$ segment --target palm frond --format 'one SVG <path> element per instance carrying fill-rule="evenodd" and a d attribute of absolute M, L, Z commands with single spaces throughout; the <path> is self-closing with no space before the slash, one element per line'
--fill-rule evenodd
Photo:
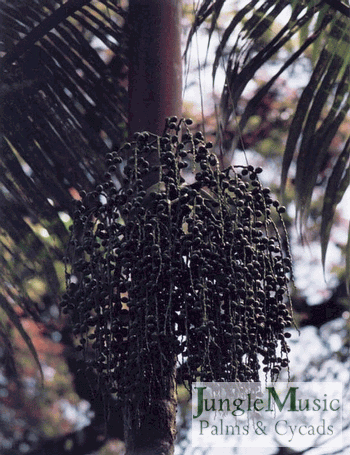
<path fill-rule="evenodd" d="M 230 120 L 231 116 L 236 113 L 237 107 L 242 94 L 248 83 L 252 81 L 258 70 L 271 61 L 286 44 L 302 27 L 306 23 L 311 20 L 314 14 L 313 10 L 306 10 L 302 15 L 299 8 L 293 11 L 287 24 L 284 25 L 279 32 L 263 45 L 260 50 L 257 46 L 257 37 L 263 35 L 269 28 L 274 19 L 287 7 L 289 2 L 280 2 L 279 8 L 274 8 L 272 12 L 263 17 L 264 11 L 260 9 L 257 16 L 261 18 L 260 22 L 251 20 L 248 21 L 239 33 L 235 45 L 228 54 L 228 63 L 226 73 L 227 86 L 224 90 L 221 99 L 221 107 L 223 128 L 225 128 Z M 249 22 L 252 28 L 246 28 Z M 323 25 L 324 27 L 328 21 L 326 19 Z M 220 59 L 222 57 L 218 54 L 216 58 Z"/>
<path fill-rule="evenodd" d="M 350 7 L 346 5 L 342 2 L 339 0 L 325 0 L 325 2 L 329 4 L 332 8 L 346 16 L 348 19 L 350 16 Z"/>
<path fill-rule="evenodd" d="M 38 355 L 34 346 L 31 339 L 25 330 L 22 325 L 19 317 L 12 307 L 8 302 L 6 298 L 0 294 L 0 308 L 5 311 L 12 323 L 19 332 L 26 343 L 37 365 L 40 372 L 42 383 L 43 384 L 44 379 L 42 370 Z"/>
<path fill-rule="evenodd" d="M 296 160 L 296 171 L 295 184 L 297 212 L 301 227 L 308 218 L 314 189 L 327 160 L 331 178 L 326 193 L 322 218 L 321 237 L 323 264 L 335 209 L 348 184 L 346 176 L 341 180 L 342 191 L 331 179 L 341 171 L 334 166 L 337 156 L 342 156 L 341 151 L 335 152 L 331 145 L 350 109 L 349 90 L 349 68 L 350 58 L 348 50 L 350 41 L 349 7 L 339 1 L 290 2 L 282 0 L 251 0 L 239 10 L 234 12 L 219 41 L 213 66 L 213 79 L 215 79 L 219 66 L 225 67 L 226 83 L 222 92 L 220 106 L 220 121 L 222 130 L 232 129 L 231 154 L 235 150 L 252 116 L 256 114 L 257 108 L 282 74 L 292 67 L 297 60 L 304 59 L 312 68 L 304 88 L 301 92 L 295 112 L 292 117 L 283 157 L 281 181 L 282 193 L 286 186 L 291 164 Z M 209 38 L 220 21 L 219 13 L 223 6 L 221 1 L 202 1 L 197 10 L 189 40 L 199 27 L 207 26 Z M 257 91 L 246 103 L 243 97 L 247 85 L 257 77 L 260 70 L 268 67 L 271 72 L 271 62 L 280 65 L 278 69 Z M 330 148 L 335 158 L 329 161 Z M 277 23 L 283 12 L 283 23 Z M 299 47 L 296 39 L 299 35 Z"/>
<path fill-rule="evenodd" d="M 45 284 L 48 291 L 57 301 L 60 285 L 54 262 L 63 260 L 63 250 L 68 238 L 68 230 L 59 215 L 65 213 L 72 216 L 73 200 L 81 189 L 90 190 L 104 172 L 103 161 L 105 154 L 124 140 L 127 100 L 124 81 L 127 64 L 124 25 L 126 12 L 113 0 L 16 0 L 12 1 L 0 0 L 1 31 L 0 42 L 0 218 L 0 248 L 6 272 L 6 280 L 0 285 L 3 296 L 1 306 L 25 340 L 34 356 L 33 347 L 20 324 L 20 317 L 11 309 L 14 302 L 38 319 L 36 304 L 26 292 L 26 283 L 34 276 L 39 277 Z M 41 229 L 45 229 L 52 242 L 45 241 L 40 234 Z"/>
<path fill-rule="evenodd" d="M 329 177 L 323 203 L 321 228 L 320 232 L 321 240 L 322 261 L 324 266 L 331 228 L 337 205 L 341 200 L 347 186 L 347 181 L 349 178 L 349 168 L 345 171 L 350 155 L 350 137 L 346 143 L 344 148 L 333 168 L 332 173 Z"/>

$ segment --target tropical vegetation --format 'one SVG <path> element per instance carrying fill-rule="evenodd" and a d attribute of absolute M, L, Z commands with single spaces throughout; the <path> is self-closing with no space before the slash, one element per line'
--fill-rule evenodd
<path fill-rule="evenodd" d="M 122 402 L 92 368 L 86 369 L 86 357 L 76 357 L 80 346 L 73 335 L 87 335 L 77 325 L 72 329 L 65 317 L 57 318 L 66 281 L 71 284 L 70 270 L 65 269 L 67 244 L 76 237 L 75 249 L 83 235 L 77 229 L 83 210 L 95 210 L 97 205 L 79 202 L 96 191 L 96 186 L 112 181 L 127 199 L 136 188 L 127 188 L 120 167 L 120 155 L 116 154 L 127 139 L 135 108 L 129 105 L 127 86 L 135 75 L 130 47 L 136 32 L 130 25 L 127 2 L 106 0 L 46 0 L 9 2 L 0 0 L 1 34 L 0 256 L 1 262 L 0 325 L 2 372 L 7 391 L 4 410 L 15 409 L 22 402 L 28 403 L 22 416 L 39 423 L 46 411 L 29 412 L 33 398 L 23 386 L 23 378 L 35 375 L 27 349 L 46 383 L 52 367 L 60 377 L 53 396 L 44 395 L 47 404 L 53 406 L 57 397 L 70 394 L 71 402 L 78 403 L 77 395 L 90 403 L 94 415 L 80 434 L 69 427 L 60 435 L 49 429 L 44 440 L 40 431 L 31 440 L 29 428 L 18 423 L 18 439 L 11 435 L 11 414 L 2 413 L 4 428 L 3 453 L 24 452 L 37 444 L 36 453 L 88 453 L 101 447 L 109 437 L 123 438 Z M 213 233 L 219 217 L 222 223 L 231 216 L 226 208 L 230 201 L 251 198 L 250 189 L 226 189 L 248 174 L 259 189 L 257 168 L 243 166 L 243 175 L 229 174 L 236 164 L 236 151 L 254 149 L 281 170 L 281 194 L 287 207 L 295 202 L 299 234 L 306 236 L 312 225 L 320 228 L 311 233 L 322 249 L 320 258 L 324 266 L 337 208 L 350 182 L 350 139 L 347 131 L 349 103 L 349 6 L 338 0 L 301 2 L 278 0 L 252 0 L 244 5 L 226 0 L 204 0 L 196 4 L 183 1 L 185 20 L 191 23 L 184 49 L 185 68 L 191 58 L 191 44 L 199 33 L 206 33 L 208 50 L 213 40 L 218 40 L 212 65 L 213 82 L 223 73 L 225 81 L 215 113 L 206 121 L 207 138 L 201 137 L 196 124 L 188 133 L 189 153 L 200 157 L 194 163 L 207 173 L 206 161 L 215 159 L 227 176 L 208 172 L 208 177 L 218 180 L 211 193 L 220 208 L 210 206 L 207 216 L 213 217 Z M 331 297 L 314 308 L 296 294 L 291 296 L 294 310 L 302 315 L 300 325 L 307 323 L 320 327 L 348 310 L 347 288 L 350 274 L 350 248 L 349 243 L 343 248 L 346 266 Z M 175 188 L 166 182 L 166 197 L 153 189 L 166 211 L 168 202 L 185 197 L 185 210 L 203 210 L 207 197 L 193 192 L 206 190 L 207 181 L 184 191 L 177 171 L 180 160 L 169 155 L 165 176 L 178 179 Z M 175 134 L 165 138 L 155 151 L 169 154 L 168 143 L 178 144 L 179 118 L 167 125 Z M 305 80 L 287 103 L 288 80 L 302 68 Z M 84 225 L 84 236 L 90 228 L 96 242 L 103 242 L 107 227 L 100 209 L 100 227 Z M 127 271 L 122 271 L 119 293 L 124 311 L 115 317 L 123 319 L 128 301 Z M 277 260 L 274 268 L 281 270 L 276 290 L 286 286 L 285 272 L 290 273 L 290 263 Z M 179 384 L 206 364 L 199 361 L 177 375 Z M 132 229 L 132 218 L 127 226 L 128 236 L 112 248 L 120 247 L 124 241 L 140 242 L 140 233 Z M 186 267 L 201 286 L 209 280 L 191 267 L 196 260 L 193 255 Z M 166 119 L 157 117 L 157 127 L 137 125 L 153 134 L 162 134 L 159 129 Z M 173 356 L 192 346 L 177 346 L 173 339 L 167 348 Z M 271 248 L 288 248 L 287 235 L 273 241 Z M 137 208 L 154 180 L 141 189 L 139 181 Z M 137 136 L 138 150 L 149 145 L 150 136 Z M 151 338 L 157 321 L 149 318 L 146 333 Z M 251 211 L 269 208 L 273 200 L 253 206 Z M 174 337 L 188 333 L 189 327 L 177 321 L 181 327 Z M 143 7 L 142 1 L 130 0 L 130 10 Z M 182 289 L 176 279 L 167 283 L 169 295 L 173 286 Z M 161 41 L 156 49 L 172 49 L 170 43 Z M 74 393 L 67 382 L 68 371 L 73 375 Z M 128 176 L 131 181 L 138 179 L 137 166 Z M 276 369 L 274 358 L 268 357 L 266 364 Z M 63 309 L 68 308 L 72 294 L 64 299 Z M 89 280 L 101 279 L 102 265 L 97 276 L 88 276 Z M 135 340 L 139 341 L 140 326 L 135 327 Z M 183 288 L 178 297 L 180 301 L 189 291 Z M 191 254 L 183 242 L 184 256 Z M 145 224 L 142 236 L 146 236 L 149 222 Z M 242 367 L 242 375 L 254 374 Z M 142 453 L 142 449 L 133 447 L 132 453 Z M 170 246 L 160 245 L 168 255 Z M 209 275 L 212 262 L 205 262 Z M 284 210 L 276 203 L 279 212 L 276 221 Z M 151 254 L 158 254 L 155 242 Z M 168 372 L 173 381 L 176 370 Z M 285 316 L 285 307 L 280 307 L 281 316 Z M 73 272 L 83 272 L 73 264 Z M 280 328 L 291 321 L 286 317 Z M 203 350 L 209 350 L 204 338 Z M 148 353 L 142 363 L 148 365 Z M 54 355 L 65 357 L 64 363 Z M 209 243 L 198 239 L 198 245 Z M 213 238 L 220 239 L 219 230 Z"/>

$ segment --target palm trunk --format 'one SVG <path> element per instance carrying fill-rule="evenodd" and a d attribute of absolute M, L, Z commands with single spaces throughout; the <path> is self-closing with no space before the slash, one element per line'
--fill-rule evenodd
<path fill-rule="evenodd" d="M 177 405 L 176 394 L 176 359 L 174 359 L 165 384 L 164 379 L 152 393 L 154 397 L 150 403 L 140 390 L 145 390 L 141 385 L 135 384 L 135 391 L 133 395 L 130 395 L 130 400 L 124 408 L 124 430 L 126 450 L 126 455 L 172 455 L 174 452 L 174 444 L 176 433 L 176 409 Z M 158 366 L 154 365 L 156 372 Z"/>
<path fill-rule="evenodd" d="M 175 116 L 180 117 L 182 112 L 182 77 L 180 31 L 181 0 L 130 0 L 129 13 L 130 38 L 129 43 L 130 60 L 129 79 L 129 131 L 131 135 L 137 131 L 148 131 L 159 135 L 163 133 L 166 117 Z M 170 364 L 166 380 L 158 384 L 152 392 L 154 398 L 150 401 L 143 395 L 144 385 L 134 384 L 134 391 L 124 409 L 124 423 L 126 455 L 173 455 L 176 430 L 176 359 L 168 359 Z M 155 182 L 150 179 L 143 181 L 147 189 Z M 152 365 L 154 372 L 159 371 L 159 365 Z M 156 178 L 157 173 L 153 173 L 151 178 Z M 151 165 L 158 164 L 151 161 Z"/>
<path fill-rule="evenodd" d="M 180 32 L 181 0 L 130 0 L 129 14 L 130 36 L 129 44 L 130 60 L 129 85 L 129 133 L 146 130 L 156 134 L 162 134 L 166 117 L 176 115 L 181 117 L 182 109 L 182 74 Z"/>

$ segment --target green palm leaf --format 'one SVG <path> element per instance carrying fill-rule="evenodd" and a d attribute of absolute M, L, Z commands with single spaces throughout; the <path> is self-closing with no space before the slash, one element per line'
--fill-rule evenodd
<path fill-rule="evenodd" d="M 37 365 L 40 372 L 42 384 L 43 385 L 44 378 L 43 373 L 39 359 L 35 348 L 29 336 L 25 330 L 22 325 L 19 317 L 13 308 L 0 293 L 0 306 L 4 311 L 7 315 L 11 322 L 19 332 L 27 345 Z"/>
<path fill-rule="evenodd" d="M 107 152 L 124 140 L 127 103 L 126 91 L 122 83 L 126 63 L 124 30 L 125 12 L 113 1 L 78 0 L 34 2 L 30 1 L 12 2 L 0 0 L 1 32 L 0 84 L 0 224 L 2 229 L 0 246 L 5 262 L 4 280 L 0 285 L 2 295 L 1 306 L 21 334 L 33 354 L 34 348 L 11 305 L 14 301 L 39 321 L 36 304 L 27 293 L 26 284 L 33 277 L 40 278 L 55 303 L 59 297 L 60 283 L 54 262 L 62 261 L 64 248 L 68 238 L 68 229 L 58 216 L 63 212 L 72 215 L 73 210 L 72 197 L 80 189 L 91 189 L 104 172 L 102 159 Z M 40 237 L 40 229 L 46 229 L 51 242 Z M 105 48 L 105 58 L 98 52 L 95 43 Z"/>
<path fill-rule="evenodd" d="M 321 240 L 322 262 L 324 267 L 329 238 L 333 220 L 337 205 L 341 200 L 346 189 L 347 183 L 349 176 L 349 170 L 345 171 L 346 166 L 350 155 L 350 137 L 346 143 L 346 144 L 333 169 L 331 176 L 329 177 L 323 203 L 321 228 L 320 232 Z"/>
<path fill-rule="evenodd" d="M 349 55 L 350 32 L 349 7 L 339 1 L 316 2 L 289 2 L 268 0 L 261 2 L 251 0 L 235 13 L 222 34 L 216 52 L 213 68 L 213 78 L 215 78 L 219 64 L 226 68 L 226 84 L 222 93 L 220 105 L 220 122 L 223 130 L 230 128 L 233 140 L 230 146 L 232 154 L 239 142 L 251 117 L 255 115 L 256 109 L 281 75 L 285 71 L 298 59 L 306 57 L 313 68 L 301 94 L 291 123 L 283 157 L 281 181 L 282 192 L 286 189 L 287 179 L 292 162 L 296 160 L 296 175 L 294 180 L 297 199 L 296 203 L 300 226 L 307 220 L 314 189 L 318 182 L 332 142 L 346 118 L 350 107 L 349 100 Z M 254 80 L 259 70 L 267 66 L 273 61 L 278 62 L 281 67 L 259 89 L 254 96 L 249 99 L 245 108 L 242 95 L 248 83 Z M 213 21 L 219 22 L 220 18 L 215 12 L 215 6 L 220 12 L 223 4 L 215 1 L 209 2 L 203 1 L 199 6 L 189 40 L 199 26 L 205 26 L 205 20 L 211 19 L 208 35 L 214 30 Z M 321 242 L 324 256 L 329 236 L 325 234 L 332 224 L 333 210 L 327 216 L 323 210 Z M 283 23 L 277 28 L 278 15 L 284 11 Z M 330 198 L 334 209 L 340 200 Z M 345 177 L 342 181 L 342 189 L 346 187 L 347 181 Z M 329 199 L 329 192 L 332 185 L 332 181 L 325 197 Z M 331 160 L 328 166 L 336 172 Z M 294 39 L 299 34 L 299 47 Z"/>

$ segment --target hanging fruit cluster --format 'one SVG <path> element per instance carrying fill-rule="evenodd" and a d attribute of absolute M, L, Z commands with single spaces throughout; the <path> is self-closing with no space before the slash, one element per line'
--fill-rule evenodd
<path fill-rule="evenodd" d="M 87 363 L 122 396 L 128 395 L 136 382 L 152 393 L 153 386 L 169 374 L 175 357 L 182 365 L 182 379 L 188 384 L 195 380 L 242 382 L 259 381 L 259 368 L 275 380 L 282 367 L 288 367 L 288 347 L 285 340 L 290 336 L 284 330 L 292 321 L 288 308 L 288 283 L 291 264 L 289 253 L 283 254 L 280 236 L 275 223 L 283 223 L 281 218 L 284 208 L 271 198 L 270 189 L 262 187 L 257 175 L 263 170 L 249 166 L 239 166 L 220 171 L 211 143 L 206 143 L 201 132 L 192 134 L 189 128 L 190 120 L 179 121 L 174 117 L 168 120 L 164 136 L 158 137 L 146 132 L 136 134 L 134 142 L 125 144 L 120 151 L 107 154 L 106 181 L 89 194 L 81 193 L 82 200 L 77 203 L 68 254 L 67 291 L 62 301 L 63 311 L 72 314 L 74 332 L 80 339 L 77 349 L 85 353 Z M 158 183 L 145 191 L 143 179 L 153 173 Z M 119 189 L 115 172 L 123 164 L 124 181 Z M 157 153 L 160 165 L 150 167 L 148 158 Z M 189 175 L 194 183 L 185 183 Z"/>

